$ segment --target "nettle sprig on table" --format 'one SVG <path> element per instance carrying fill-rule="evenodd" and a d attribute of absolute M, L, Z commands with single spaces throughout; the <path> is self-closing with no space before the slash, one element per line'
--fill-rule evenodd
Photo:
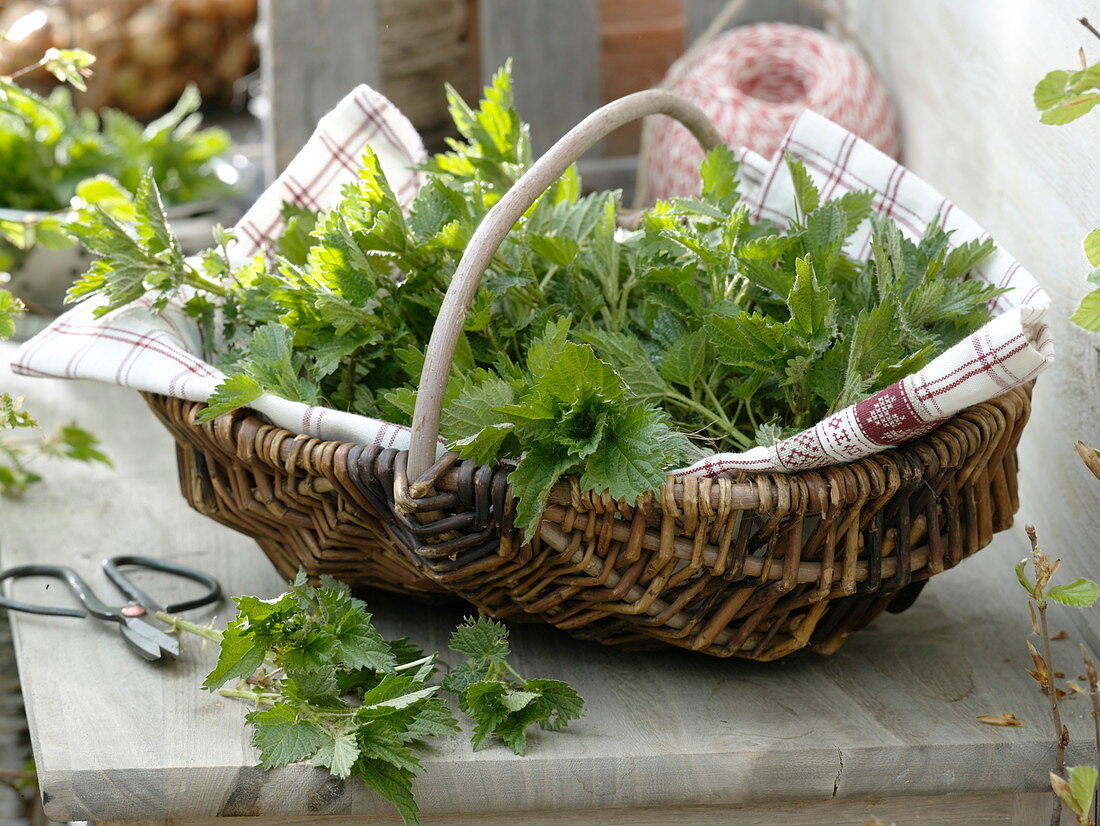
<path fill-rule="evenodd" d="M 950 235 L 933 222 L 915 243 L 888 217 L 872 216 L 872 193 L 856 192 L 825 202 L 800 161 L 787 160 L 797 191 L 798 214 L 786 226 L 755 220 L 738 192 L 735 155 L 719 146 L 702 162 L 700 196 L 659 203 L 642 214 L 635 228 L 620 227 L 618 191 L 584 194 L 573 167 L 520 219 L 494 257 L 464 325 L 445 399 L 442 434 L 465 459 L 518 462 L 509 479 L 518 498 L 517 523 L 531 534 L 551 486 L 566 473 L 580 474 L 582 487 L 629 499 L 660 486 L 668 470 L 711 451 L 772 443 L 918 369 L 991 317 L 987 304 L 999 291 L 966 275 L 994 249 L 990 241 L 949 248 Z M 462 138 L 425 163 L 426 182 L 405 215 L 372 152 L 366 149 L 363 170 L 338 203 L 314 217 L 297 210 L 274 262 L 259 258 L 234 268 L 225 254 L 226 235 L 196 263 L 184 259 L 168 228 L 155 186 L 146 179 L 136 201 L 136 234 L 99 212 L 74 229 L 99 259 L 70 296 L 100 295 L 105 313 L 150 293 L 158 310 L 178 298 L 203 328 L 210 356 L 228 375 L 201 416 L 205 420 L 250 403 L 264 392 L 402 423 L 410 419 L 429 337 L 451 276 L 478 222 L 532 162 L 527 128 L 513 108 L 508 66 L 497 74 L 476 111 L 449 90 L 450 111 Z M 844 251 L 846 242 L 869 216 L 873 227 L 871 261 L 861 262 Z"/>
<path fill-rule="evenodd" d="M 431 683 L 439 665 L 437 654 L 426 654 L 407 639 L 387 640 L 378 632 L 364 602 L 352 596 L 347 586 L 326 577 L 314 588 L 301 573 L 285 594 L 270 601 L 247 595 L 234 599 L 238 613 L 223 632 L 162 613 L 157 616 L 179 632 L 192 633 L 219 645 L 218 661 L 202 685 L 208 690 L 253 703 L 257 708 L 245 715 L 264 770 L 304 760 L 341 779 L 357 776 L 367 787 L 395 805 L 406 824 L 418 823 L 418 810 L 411 783 L 422 767 L 416 752 L 431 738 L 457 731 L 459 727 L 439 691 L 455 693 L 461 709 L 477 722 L 472 744 L 476 750 L 495 734 L 518 755 L 526 751 L 526 731 L 532 724 L 556 731 L 583 714 L 584 702 L 568 684 L 554 680 L 520 680 L 509 662 L 508 629 L 485 618 L 468 618 L 454 633 L 450 646 L 469 658 L 451 669 L 440 685 Z"/>

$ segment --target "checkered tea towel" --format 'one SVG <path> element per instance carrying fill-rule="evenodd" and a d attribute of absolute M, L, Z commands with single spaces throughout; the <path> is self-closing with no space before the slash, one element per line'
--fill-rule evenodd
<path fill-rule="evenodd" d="M 1012 289 L 996 301 L 997 317 L 921 370 L 865 400 L 774 446 L 713 455 L 675 473 L 714 476 L 727 471 L 793 471 L 856 459 L 915 438 L 961 410 L 1031 380 L 1054 358 L 1045 316 L 1049 299 L 1030 275 L 1000 247 L 974 275 L 984 281 Z M 94 320 L 94 299 L 75 306 L 17 352 L 12 369 L 25 375 L 92 379 L 192 400 L 206 400 L 223 375 L 203 359 L 198 327 L 176 305 L 155 316 L 141 303 Z M 953 232 L 953 244 L 985 236 L 972 219 L 895 161 L 833 123 L 809 111 L 796 120 L 777 155 L 769 161 L 749 151 L 740 152 L 742 189 L 758 216 L 783 221 L 793 214 L 793 186 L 782 158 L 784 150 L 804 162 L 826 199 L 854 190 L 875 190 L 875 209 L 896 219 L 907 234 L 918 237 L 932 219 Z M 266 249 L 281 230 L 279 211 L 284 200 L 316 208 L 333 203 L 344 183 L 354 180 L 362 147 L 368 143 L 378 155 L 392 187 L 407 205 L 421 182 L 411 167 L 424 158 L 424 149 L 413 127 L 385 98 L 365 87 L 358 87 L 321 121 L 311 140 L 236 227 L 238 240 L 231 254 L 240 260 Z M 408 448 L 408 428 L 361 416 L 289 401 L 267 394 L 251 406 L 278 426 L 315 437 Z M 869 225 L 852 238 L 850 252 L 869 255 Z"/>

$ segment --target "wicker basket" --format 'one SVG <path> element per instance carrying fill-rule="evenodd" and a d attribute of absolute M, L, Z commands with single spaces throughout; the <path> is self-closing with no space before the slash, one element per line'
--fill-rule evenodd
<path fill-rule="evenodd" d="M 425 597 L 453 594 L 502 619 L 543 621 L 582 637 L 632 649 L 674 645 L 715 655 L 774 660 L 806 648 L 826 654 L 885 610 L 902 610 L 912 602 L 929 576 L 955 565 L 989 543 L 993 534 L 1010 526 L 1017 504 L 1015 449 L 1030 411 L 1030 385 L 969 408 L 920 439 L 862 460 L 795 474 L 766 473 L 734 479 L 670 478 L 660 490 L 631 503 L 581 492 L 575 478 L 563 479 L 551 492 L 538 533 L 526 544 L 513 525 L 514 505 L 507 479 L 511 465 L 478 466 L 449 454 L 435 461 L 440 407 L 458 334 L 484 268 L 515 221 L 572 160 L 613 128 L 640 115 L 660 112 L 679 118 L 707 146 L 719 140 L 699 110 L 668 93 L 651 91 L 629 96 L 600 109 L 560 141 L 500 200 L 476 231 L 447 291 L 425 359 L 409 451 L 313 439 L 270 425 L 246 410 L 198 426 L 194 419 L 203 404 L 155 395 L 145 397 L 177 440 L 183 493 L 197 510 L 256 539 L 282 573 L 330 574 L 357 585 L 379 587 Z"/>

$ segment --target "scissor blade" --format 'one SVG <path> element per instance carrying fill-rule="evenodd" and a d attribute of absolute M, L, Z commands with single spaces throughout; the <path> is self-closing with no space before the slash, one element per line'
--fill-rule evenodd
<path fill-rule="evenodd" d="M 121 626 L 121 633 L 130 645 L 144 658 L 150 660 L 156 660 L 165 655 L 177 658 L 180 652 L 178 639 L 167 634 L 143 619 L 126 617 Z"/>

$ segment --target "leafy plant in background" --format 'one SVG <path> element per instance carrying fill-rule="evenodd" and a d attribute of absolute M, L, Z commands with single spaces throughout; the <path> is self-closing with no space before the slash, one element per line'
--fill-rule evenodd
<path fill-rule="evenodd" d="M 0 770 L 0 786 L 9 790 L 15 797 L 22 811 L 22 817 L 27 824 L 43 822 L 44 817 L 41 813 L 41 797 L 40 790 L 33 760 L 28 760 L 22 769 L 13 771 L 7 770 Z"/>
<path fill-rule="evenodd" d="M 1026 529 L 1032 548 L 1031 562 L 1034 582 L 1026 574 L 1028 559 L 1022 560 L 1015 568 L 1016 578 L 1029 597 L 1029 609 L 1033 632 L 1041 638 L 1044 647 L 1041 654 L 1029 640 L 1028 646 L 1034 666 L 1028 673 L 1037 681 L 1049 701 L 1056 742 L 1056 766 L 1050 777 L 1054 797 L 1051 821 L 1052 826 L 1060 823 L 1063 802 L 1083 826 L 1092 826 L 1091 812 L 1096 792 L 1097 769 L 1091 766 L 1078 766 L 1067 769 L 1065 763 L 1066 748 L 1070 740 L 1069 730 L 1062 721 L 1059 702 L 1067 694 L 1055 684 L 1055 676 L 1060 676 L 1055 669 L 1047 613 L 1049 600 L 1077 608 L 1091 607 L 1100 597 L 1100 587 L 1093 581 L 1083 578 L 1052 586 L 1051 580 L 1060 566 L 1060 560 L 1051 561 L 1039 547 L 1035 529 L 1029 525 Z M 1083 656 L 1090 685 L 1089 694 L 1093 701 L 1098 761 L 1100 760 L 1100 695 L 1097 685 L 1097 670 L 1091 657 L 1082 645 Z M 1079 686 L 1071 685 L 1079 693 L 1086 693 Z"/>
<path fill-rule="evenodd" d="M 553 185 L 514 227 L 492 261 L 460 337 L 441 429 L 453 450 L 479 461 L 518 460 L 510 479 L 519 500 L 519 524 L 531 534 L 551 486 L 565 473 L 580 473 L 583 487 L 630 499 L 660 485 L 668 469 L 712 449 L 742 449 L 781 438 L 896 381 L 924 364 L 989 318 L 987 303 L 999 291 L 965 275 L 993 250 L 989 241 L 949 248 L 949 235 L 932 222 L 919 244 L 906 239 L 892 219 L 874 217 L 870 263 L 845 254 L 844 244 L 871 213 L 871 193 L 852 193 L 825 203 L 800 161 L 787 161 L 797 189 L 798 216 L 786 226 L 754 221 L 738 193 L 734 155 L 720 146 L 702 163 L 700 197 L 656 204 L 633 230 L 617 226 L 619 192 L 582 194 L 574 167 Z M 224 233 L 200 261 L 186 261 L 169 231 L 155 184 L 146 179 L 135 200 L 136 234 L 97 209 L 71 227 L 98 259 L 69 297 L 100 296 L 102 314 L 149 294 L 157 310 L 178 298 L 198 321 L 227 378 L 210 400 L 203 421 L 248 404 L 265 392 L 407 424 L 411 415 L 427 343 L 449 281 L 476 225 L 531 163 L 528 129 L 513 108 L 508 66 L 497 74 L 477 110 L 449 89 L 450 111 L 462 138 L 424 164 L 427 179 L 406 217 L 369 148 L 358 181 L 346 187 L 340 202 L 311 220 L 301 215 L 275 264 L 260 257 L 235 268 L 226 258 Z"/>
<path fill-rule="evenodd" d="M 1083 48 L 1080 53 L 1082 68 L 1078 70 L 1055 70 L 1048 73 L 1035 87 L 1033 98 L 1036 107 L 1042 113 L 1040 119 L 1043 124 L 1064 125 L 1072 122 L 1091 111 L 1100 101 L 1100 63 L 1087 65 Z M 1087 281 L 1097 288 L 1088 293 L 1070 319 L 1079 326 L 1093 332 L 1100 331 L 1100 229 L 1095 229 L 1084 238 L 1083 246 L 1087 260 L 1094 269 L 1087 277 Z M 1099 38 L 1100 33 L 1083 17 L 1078 21 Z"/>
<path fill-rule="evenodd" d="M 80 49 L 50 49 L 39 62 L 0 79 L 0 208 L 32 212 L 24 219 L 0 218 L 0 235 L 7 243 L 0 249 L 8 267 L 17 262 L 21 254 L 37 245 L 54 248 L 72 245 L 72 241 L 64 232 L 65 210 L 97 203 L 127 216 L 126 193 L 135 191 L 145 174 L 152 174 L 169 205 L 225 196 L 232 189 L 219 178 L 209 162 L 230 147 L 228 135 L 221 129 L 200 129 L 200 97 L 196 87 L 189 87 L 171 111 L 145 126 L 123 113 L 108 109 L 99 114 L 75 109 L 70 89 L 63 85 L 44 97 L 19 85 L 18 78 L 43 66 L 62 82 L 82 91 L 95 57 Z"/>
<path fill-rule="evenodd" d="M 9 393 L 0 393 L 0 494 L 15 495 L 23 493 L 30 485 L 40 480 L 41 476 L 32 469 L 33 462 L 42 457 L 68 458 L 86 462 L 99 462 L 110 464 L 108 457 L 99 450 L 96 437 L 73 422 L 58 428 L 48 434 L 22 406 L 22 399 L 14 398 Z M 15 331 L 16 320 L 25 312 L 21 301 L 8 291 L 0 288 L 0 340 L 10 337 Z"/>
<path fill-rule="evenodd" d="M 440 686 L 429 683 L 436 671 L 437 654 L 427 655 L 406 639 L 386 640 L 377 631 L 363 601 L 352 597 L 347 586 L 326 577 L 314 588 L 300 572 L 288 593 L 269 601 L 246 595 L 235 599 L 238 613 L 223 632 L 162 613 L 157 617 L 179 631 L 196 634 L 219 645 L 219 657 L 203 688 L 254 703 L 257 709 L 246 716 L 264 770 L 304 760 L 341 779 L 357 776 L 370 789 L 394 804 L 406 824 L 418 823 L 418 808 L 410 786 L 421 766 L 416 751 L 426 740 L 459 729 L 439 694 L 441 687 L 458 695 L 460 707 L 475 719 L 474 747 L 478 747 L 494 732 L 518 755 L 526 751 L 526 728 L 534 723 L 557 730 L 583 713 L 583 701 L 567 684 L 552 680 L 519 681 L 508 662 L 508 629 L 487 619 L 468 619 L 453 633 L 452 646 L 470 659 L 452 669 Z M 223 688 L 230 680 L 240 680 L 240 688 Z"/>

